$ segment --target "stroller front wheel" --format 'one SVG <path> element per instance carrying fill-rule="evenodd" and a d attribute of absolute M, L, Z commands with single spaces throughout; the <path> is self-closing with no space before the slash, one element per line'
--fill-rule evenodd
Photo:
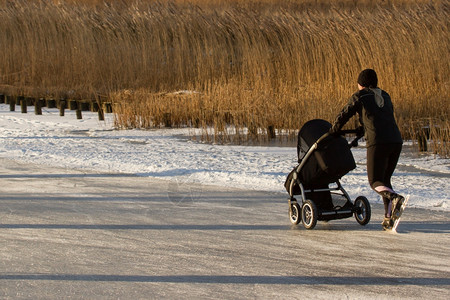
<path fill-rule="evenodd" d="M 370 204 L 367 198 L 363 196 L 358 196 L 355 201 L 354 204 L 354 213 L 356 221 L 361 225 L 365 225 L 369 223 L 371 216 L 371 209 Z"/>
<path fill-rule="evenodd" d="M 302 218 L 302 222 L 305 228 L 308 229 L 312 229 L 316 226 L 318 218 L 318 214 L 316 205 L 311 200 L 307 200 L 303 203 L 301 213 Z"/>
<path fill-rule="evenodd" d="M 299 224 L 301 219 L 300 216 L 300 207 L 297 202 L 290 204 L 289 213 L 290 222 L 294 225 L 295 225 Z"/>

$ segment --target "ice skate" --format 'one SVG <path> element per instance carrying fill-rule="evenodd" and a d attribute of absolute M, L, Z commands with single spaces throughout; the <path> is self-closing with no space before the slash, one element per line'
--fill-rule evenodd
<path fill-rule="evenodd" d="M 405 198 L 399 195 L 398 194 L 397 202 L 396 200 L 394 204 L 394 199 L 392 204 L 393 210 L 391 216 L 391 220 L 393 221 L 392 230 L 393 231 L 395 232 L 398 225 L 403 212 L 409 199 L 409 195 Z"/>
<path fill-rule="evenodd" d="M 393 194 L 395 195 L 391 198 L 391 216 L 394 218 L 398 218 L 401 216 L 401 212 L 400 210 L 405 200 L 403 196 L 397 194 Z"/>
<path fill-rule="evenodd" d="M 392 228 L 393 224 L 393 222 L 391 218 L 389 217 L 385 217 L 381 224 L 383 229 L 383 230 L 387 231 L 385 230 L 390 230 Z"/>

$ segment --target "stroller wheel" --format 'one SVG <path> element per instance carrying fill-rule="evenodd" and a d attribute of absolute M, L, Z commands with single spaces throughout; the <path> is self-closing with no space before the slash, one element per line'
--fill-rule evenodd
<path fill-rule="evenodd" d="M 296 202 L 290 204 L 289 213 L 290 222 L 294 225 L 296 225 L 300 223 L 300 206 Z"/>
<path fill-rule="evenodd" d="M 318 218 L 318 214 L 316 206 L 311 200 L 307 200 L 303 203 L 301 212 L 302 222 L 303 224 L 306 229 L 313 229 L 316 225 Z"/>
<path fill-rule="evenodd" d="M 360 225 L 365 225 L 369 223 L 371 216 L 371 209 L 370 204 L 367 198 L 363 196 L 358 196 L 355 201 L 354 204 L 354 212 L 355 218 Z"/>

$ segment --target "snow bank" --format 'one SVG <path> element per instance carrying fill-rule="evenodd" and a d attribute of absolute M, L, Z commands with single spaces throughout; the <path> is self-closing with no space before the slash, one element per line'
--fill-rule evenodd
<path fill-rule="evenodd" d="M 98 121 L 97 113 L 83 112 L 83 119 L 78 120 L 74 111 L 67 111 L 64 117 L 59 117 L 59 110 L 43 108 L 43 115 L 35 115 L 32 108 L 25 114 L 9 111 L 9 106 L 0 103 L 0 157 L 58 167 L 74 168 L 100 172 L 115 172 L 128 173 L 177 181 L 185 184 L 191 182 L 238 188 L 286 193 L 283 186 L 286 176 L 296 164 L 296 149 L 292 147 L 267 147 L 214 145 L 195 142 L 188 138 L 193 132 L 189 129 L 123 130 L 113 130 L 112 114 L 106 115 L 105 121 Z M 406 143 L 393 180 L 394 187 L 399 193 L 412 195 L 409 202 L 411 206 L 442 210 L 448 210 L 450 183 L 450 160 L 428 155 L 418 155 L 410 152 Z M 362 194 L 372 201 L 380 202 L 379 197 L 368 187 L 365 164 L 365 149 L 361 147 L 352 150 L 359 167 L 342 178 L 342 184 L 353 199 Z"/>

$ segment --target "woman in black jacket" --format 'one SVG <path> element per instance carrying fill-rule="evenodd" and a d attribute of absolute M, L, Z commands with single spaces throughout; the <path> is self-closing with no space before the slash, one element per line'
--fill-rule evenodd
<path fill-rule="evenodd" d="M 377 87 L 378 81 L 376 72 L 372 69 L 365 69 L 358 75 L 358 91 L 351 96 L 347 104 L 338 115 L 330 131 L 331 134 L 338 134 L 340 129 L 346 124 L 351 117 L 358 113 L 360 122 L 364 129 L 367 148 L 367 170 L 369 183 L 372 189 L 382 196 L 385 210 L 385 217 L 382 224 L 384 230 L 392 226 L 392 212 L 399 209 L 405 199 L 393 190 L 391 183 L 391 177 L 396 167 L 402 148 L 402 138 L 394 117 L 393 106 L 389 94 Z"/>

